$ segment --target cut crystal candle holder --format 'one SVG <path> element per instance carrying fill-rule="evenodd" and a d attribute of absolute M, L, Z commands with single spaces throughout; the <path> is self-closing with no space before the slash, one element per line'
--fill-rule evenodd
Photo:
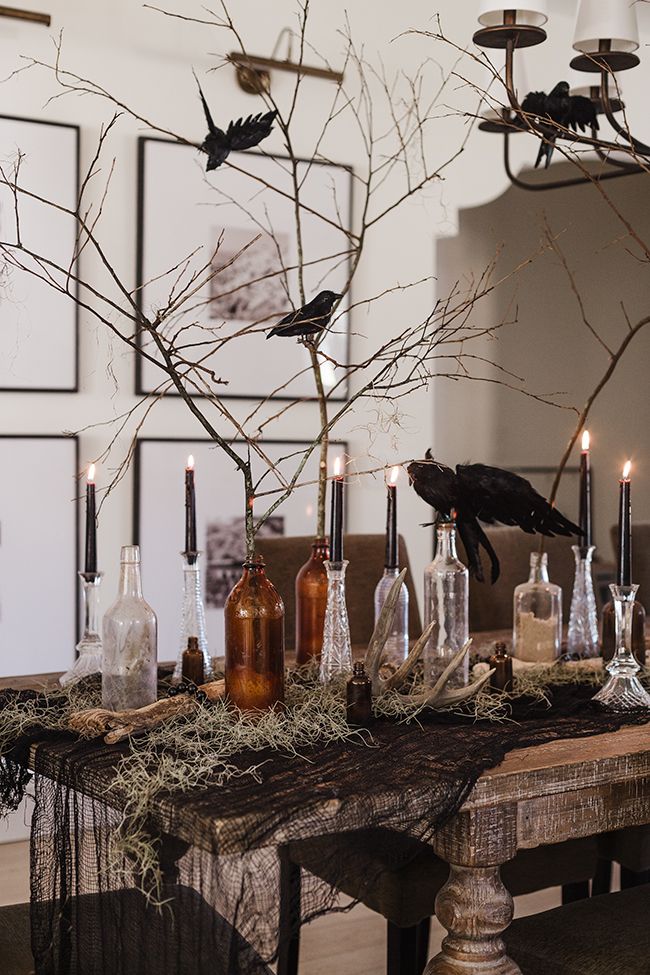
<path fill-rule="evenodd" d="M 598 623 L 592 573 L 592 560 L 595 546 L 583 547 L 574 544 L 572 548 L 575 559 L 575 572 L 567 639 L 567 647 L 569 655 L 575 657 L 590 658 L 599 656 Z"/>
<path fill-rule="evenodd" d="M 328 579 L 328 588 L 320 671 L 320 678 L 323 683 L 327 683 L 338 674 L 352 673 L 352 657 L 349 624 L 346 601 L 345 578 L 348 560 L 335 563 L 324 561 Z"/>
<path fill-rule="evenodd" d="M 183 653 L 187 648 L 189 637 L 196 637 L 204 660 L 204 678 L 206 682 L 213 679 L 212 659 L 209 653 L 206 629 L 204 606 L 201 587 L 201 578 L 199 564 L 199 552 L 185 552 L 181 553 L 183 564 L 183 598 L 179 649 L 174 674 L 174 679 L 180 680 L 182 676 L 182 661 Z"/>
<path fill-rule="evenodd" d="M 635 596 L 638 589 L 638 585 L 624 586 L 610 585 L 613 598 L 616 617 L 616 650 L 613 658 L 606 669 L 610 676 L 603 688 L 592 698 L 607 710 L 624 711 L 650 708 L 650 697 L 637 677 L 640 668 L 632 652 L 632 627 Z"/>
<path fill-rule="evenodd" d="M 84 628 L 82 637 L 76 646 L 77 658 L 71 668 L 59 678 L 59 684 L 65 686 L 91 674 L 102 672 L 102 641 L 99 632 L 99 598 L 102 573 L 98 572 L 78 572 L 82 585 L 82 591 L 84 614 Z"/>

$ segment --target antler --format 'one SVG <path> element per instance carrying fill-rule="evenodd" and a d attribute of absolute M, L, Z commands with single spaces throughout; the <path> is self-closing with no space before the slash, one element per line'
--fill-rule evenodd
<path fill-rule="evenodd" d="M 384 649 L 392 628 L 401 590 L 407 570 L 403 569 L 393 583 L 380 613 L 367 649 L 365 660 L 365 668 L 371 680 L 373 696 L 378 697 L 390 690 L 398 689 L 412 672 L 426 646 L 436 624 L 435 620 L 431 621 L 415 644 L 405 660 L 392 675 L 384 679 L 380 675 L 381 661 Z M 471 640 L 468 640 L 443 671 L 433 687 L 427 689 L 418 694 L 400 694 L 399 698 L 404 702 L 417 706 L 434 706 L 440 708 L 459 703 L 474 696 L 490 678 L 492 670 L 468 686 L 455 689 L 447 689 L 446 685 L 450 677 L 461 665 L 471 646 Z"/>

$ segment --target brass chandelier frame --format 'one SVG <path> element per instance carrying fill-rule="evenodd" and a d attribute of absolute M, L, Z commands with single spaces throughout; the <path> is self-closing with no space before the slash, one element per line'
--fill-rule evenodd
<path fill-rule="evenodd" d="M 543 42 L 547 36 L 542 27 L 516 24 L 516 10 L 505 10 L 503 24 L 482 28 L 475 33 L 473 40 L 478 46 L 505 50 L 505 85 L 509 106 L 502 110 L 500 119 L 482 121 L 478 127 L 485 131 L 502 133 L 504 140 L 504 167 L 511 182 L 522 189 L 537 191 L 555 189 L 618 178 L 650 170 L 650 146 L 636 138 L 614 115 L 625 107 L 617 94 L 613 96 L 610 91 L 610 79 L 613 72 L 629 69 L 639 64 L 639 59 L 635 53 L 611 50 L 610 42 L 601 42 L 599 51 L 592 54 L 580 54 L 571 61 L 571 67 L 578 71 L 600 73 L 600 84 L 591 86 L 591 98 L 624 143 L 619 143 L 599 138 L 596 129 L 592 127 L 590 135 L 579 133 L 549 120 L 542 121 L 523 110 L 517 96 L 514 81 L 514 50 L 536 45 Z M 559 180 L 527 181 L 513 174 L 510 161 L 510 137 L 523 131 L 535 134 L 546 142 L 561 140 L 579 144 L 594 150 L 601 161 L 612 169 Z M 628 162 L 610 157 L 612 152 L 627 153 L 638 162 Z"/>

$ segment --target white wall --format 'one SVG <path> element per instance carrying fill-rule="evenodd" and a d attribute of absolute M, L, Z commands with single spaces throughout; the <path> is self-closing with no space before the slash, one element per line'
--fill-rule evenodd
<path fill-rule="evenodd" d="M 105 85 L 150 117 L 196 138 L 202 136 L 204 125 L 190 69 L 203 72 L 232 46 L 223 32 L 162 16 L 131 0 L 52 0 L 46 5 L 53 18 L 52 30 L 10 21 L 2 21 L 0 56 L 6 74 L 25 63 L 19 54 L 52 60 L 52 37 L 63 28 L 63 64 Z M 474 206 L 500 194 L 507 185 L 500 161 L 501 140 L 474 131 L 461 157 L 444 174 L 444 179 L 393 216 L 371 240 L 355 283 L 355 299 L 396 282 L 424 277 L 434 270 L 434 238 L 457 231 L 457 209 Z M 343 44 L 337 33 L 347 6 L 353 31 L 371 61 L 379 51 L 389 74 L 431 56 L 443 74 L 456 64 L 457 75 L 442 92 L 428 144 L 434 158 L 443 162 L 468 131 L 468 120 L 457 112 L 476 110 L 476 95 L 461 79 L 485 79 L 485 73 L 450 47 L 422 37 L 400 36 L 411 27 L 433 27 L 434 10 L 423 0 L 405 0 L 397 5 L 329 1 L 312 3 L 312 36 L 319 49 L 336 64 Z M 81 391 L 74 395 L 0 394 L 0 432 L 57 432 L 104 422 L 134 405 L 132 356 L 117 348 L 110 354 L 105 336 L 84 313 L 81 317 Z M 47 71 L 35 70 L 14 76 L 0 87 L 0 111 L 76 123 L 82 128 L 82 164 L 87 163 L 102 123 L 110 118 L 111 106 L 89 96 L 46 101 L 57 89 Z M 126 119 L 110 146 L 117 163 L 101 235 L 111 259 L 125 280 L 133 280 L 135 260 L 136 139 L 145 129 Z M 380 461 L 420 454 L 431 441 L 436 450 L 447 446 L 452 430 L 445 407 L 448 385 L 438 384 L 433 418 L 428 393 L 417 394 L 406 404 L 396 446 L 391 435 L 377 432 L 371 454 Z M 566 75 L 575 3 L 553 0 L 548 42 L 517 57 L 520 87 L 548 87 Z M 131 479 L 127 476 L 103 510 L 99 539 L 102 567 L 106 572 L 105 601 L 114 591 L 119 546 L 131 536 Z M 251 0 L 239 0 L 234 12 L 250 49 L 267 53 L 281 27 L 294 23 L 295 7 L 289 0 L 262 5 Z M 435 288 L 427 284 L 411 293 L 387 301 L 361 326 L 376 337 L 389 334 L 396 319 L 417 320 L 431 307 Z M 367 478 L 350 490 L 350 524 L 363 532 L 382 528 L 384 495 L 379 483 Z M 232 70 L 225 66 L 205 81 L 215 113 L 229 117 L 253 110 L 256 102 L 237 88 Z M 200 432 L 180 402 L 168 400 L 155 409 L 142 432 L 146 436 L 190 436 Z M 445 33 L 461 45 L 467 44 L 475 27 L 474 4 L 441 0 L 439 7 Z M 483 391 L 467 445 L 475 457 L 497 433 L 494 397 Z M 429 536 L 417 527 L 426 512 L 416 500 L 400 509 L 414 565 L 421 566 L 429 555 Z M 326 108 L 331 91 L 326 81 L 306 81 L 310 105 L 301 120 L 305 147 L 309 146 L 316 119 Z M 366 426 L 374 417 L 358 413 L 340 434 L 349 436 L 353 452 L 362 465 L 368 445 Z M 642 119 L 644 68 L 622 75 L 631 116 Z M 349 130 L 339 132 L 330 153 L 343 163 L 361 164 L 360 145 Z M 274 431 L 276 437 L 309 435 L 314 426 L 313 409 L 308 406 Z M 94 457 L 106 443 L 105 427 L 83 434 L 82 459 Z M 536 149 L 533 140 L 523 135 L 515 150 L 521 161 L 529 160 Z M 293 80 L 278 72 L 273 80 L 275 94 L 282 100 Z M 650 29 L 650 11 L 640 4 L 640 24 Z M 354 338 L 353 355 L 369 346 L 359 334 Z M 270 150 L 281 148 L 277 133 L 267 144 Z M 466 266 L 462 251 L 457 256 L 459 277 Z M 106 372 L 111 357 L 117 385 Z"/>

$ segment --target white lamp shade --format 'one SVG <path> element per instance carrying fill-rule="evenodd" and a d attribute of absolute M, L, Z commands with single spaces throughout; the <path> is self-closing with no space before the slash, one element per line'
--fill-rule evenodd
<path fill-rule="evenodd" d="M 611 50 L 619 52 L 633 52 L 639 47 L 639 36 L 635 5 L 635 0 L 581 0 L 578 10 L 573 46 L 575 50 L 590 54 L 598 52 L 600 40 L 611 40 Z"/>
<path fill-rule="evenodd" d="M 548 20 L 546 0 L 529 0 L 524 8 L 515 8 L 511 6 L 498 6 L 494 0 L 480 0 L 478 17 L 479 23 L 486 27 L 498 26 L 504 24 L 504 10 L 516 9 L 516 23 L 520 25 L 542 27 Z"/>

